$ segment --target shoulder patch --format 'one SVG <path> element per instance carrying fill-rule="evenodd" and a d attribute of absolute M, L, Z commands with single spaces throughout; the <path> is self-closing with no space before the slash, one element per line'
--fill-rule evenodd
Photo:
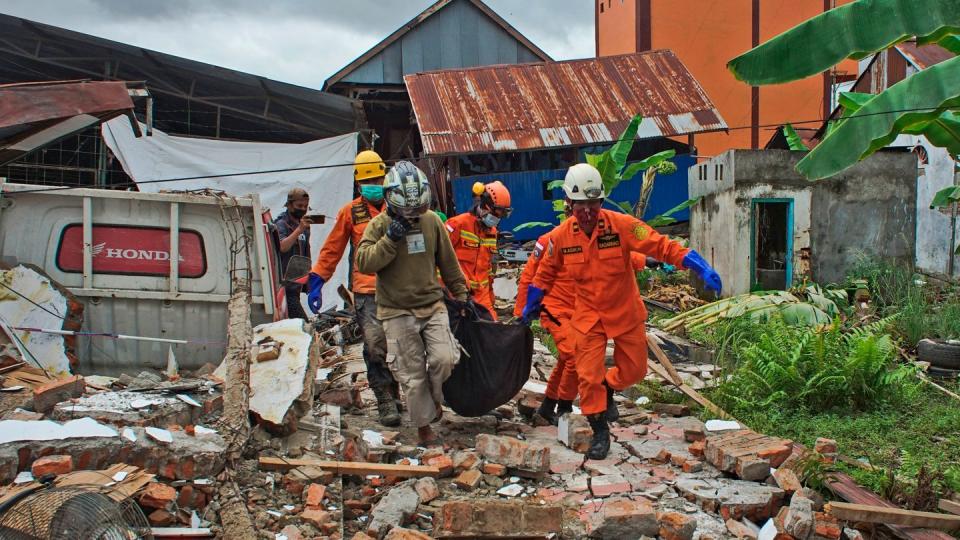
<path fill-rule="evenodd" d="M 448 223 L 445 224 L 446 229 L 450 232 L 454 232 L 455 229 Z"/>
<path fill-rule="evenodd" d="M 632 232 L 635 237 L 639 240 L 645 240 L 649 235 L 649 229 L 641 223 L 637 223 L 634 227 Z"/>

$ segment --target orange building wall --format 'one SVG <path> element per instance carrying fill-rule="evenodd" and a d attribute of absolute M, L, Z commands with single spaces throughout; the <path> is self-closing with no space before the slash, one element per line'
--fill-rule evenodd
<path fill-rule="evenodd" d="M 596 13 L 599 18 L 603 18 L 604 24 L 604 31 L 598 34 L 598 49 L 606 51 L 604 55 L 626 54 L 636 52 L 636 21 L 637 17 L 635 0 L 596 0 Z M 601 3 L 603 7 L 603 12 L 599 11 Z"/>
<path fill-rule="evenodd" d="M 726 67 L 727 61 L 752 48 L 752 0 L 650 0 L 651 49 L 672 49 L 705 89 L 729 127 L 734 128 L 728 133 L 700 134 L 695 137 L 700 158 L 711 157 L 731 148 L 751 148 L 751 88 L 733 77 Z M 825 94 L 823 75 L 787 84 L 762 87 L 759 91 L 759 126 L 763 126 L 791 121 L 823 119 Z M 645 0 L 594 0 L 598 2 L 611 2 L 616 9 L 605 8 L 602 14 L 597 8 L 597 54 L 601 56 L 637 51 L 637 31 L 643 32 L 643 22 L 637 19 L 638 4 Z M 760 43 L 822 12 L 824 5 L 822 0 L 760 0 Z M 773 134 L 775 127 L 759 127 L 757 145 L 762 147 Z M 626 13 L 630 7 L 633 11 L 634 32 L 624 31 Z M 846 61 L 838 68 L 856 73 L 856 62 Z M 833 0 L 830 4 L 843 4 L 852 0 Z M 802 124 L 810 128 L 816 124 Z"/>

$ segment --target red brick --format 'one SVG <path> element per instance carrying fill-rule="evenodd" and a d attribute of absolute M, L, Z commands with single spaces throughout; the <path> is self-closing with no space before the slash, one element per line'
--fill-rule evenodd
<path fill-rule="evenodd" d="M 169 509 L 178 496 L 176 489 L 166 484 L 158 482 L 151 482 L 146 488 L 139 498 L 139 503 L 142 507 L 156 509 Z"/>
<path fill-rule="evenodd" d="M 690 516 L 676 512 L 665 512 L 658 515 L 659 525 L 659 536 L 664 540 L 692 540 L 697 524 L 696 519 Z"/>
<path fill-rule="evenodd" d="M 203 401 L 203 410 L 205 415 L 222 410 L 223 406 L 223 395 L 217 395 Z"/>
<path fill-rule="evenodd" d="M 689 445 L 688 452 L 695 457 L 701 458 L 704 457 L 704 451 L 706 444 L 705 440 L 696 441 Z"/>
<path fill-rule="evenodd" d="M 317 509 L 307 508 L 300 514 L 300 518 L 305 521 L 318 528 L 320 528 L 331 520 L 331 516 L 329 512 Z"/>
<path fill-rule="evenodd" d="M 758 536 L 758 531 L 756 531 L 741 521 L 732 519 L 728 519 L 725 524 L 727 529 L 730 534 L 739 539 L 756 540 Z"/>
<path fill-rule="evenodd" d="M 692 473 L 699 472 L 703 470 L 703 464 L 698 460 L 687 460 L 683 463 L 682 468 L 683 472 Z"/>
<path fill-rule="evenodd" d="M 457 471 L 463 471 L 476 468 L 480 462 L 479 456 L 475 452 L 463 451 L 455 453 L 452 460 L 454 467 Z"/>
<path fill-rule="evenodd" d="M 191 484 L 187 484 L 180 489 L 179 494 L 177 498 L 177 503 L 178 507 L 183 508 L 192 507 L 194 501 L 195 495 L 194 488 Z"/>
<path fill-rule="evenodd" d="M 439 497 L 440 494 L 438 486 L 435 480 L 429 477 L 425 477 L 417 480 L 414 487 L 420 498 L 420 503 L 423 504 L 427 503 Z"/>
<path fill-rule="evenodd" d="M 835 440 L 826 438 L 819 438 L 815 441 L 814 450 L 815 452 L 823 454 L 833 454 L 838 452 L 837 442 Z"/>
<path fill-rule="evenodd" d="M 440 476 L 443 477 L 450 476 L 452 473 L 454 468 L 452 460 L 447 455 L 441 455 L 425 460 L 424 465 L 436 467 L 440 470 Z"/>
<path fill-rule="evenodd" d="M 580 519 L 585 522 L 588 534 L 592 537 L 605 538 L 638 538 L 642 536 L 652 537 L 658 535 L 659 527 L 654 508 L 650 502 L 644 499 L 633 500 L 625 499 L 612 499 L 599 504 L 582 506 L 578 512 Z"/>
<path fill-rule="evenodd" d="M 548 472 L 550 467 L 550 452 L 549 447 L 535 446 L 523 441 L 507 437 L 500 437 L 487 434 L 479 434 L 476 439 L 477 452 L 492 463 L 498 463 L 517 470 L 541 476 Z"/>
<path fill-rule="evenodd" d="M 506 468 L 504 465 L 492 463 L 485 463 L 482 469 L 483 473 L 500 477 L 506 475 Z"/>
<path fill-rule="evenodd" d="M 679 467 L 683 466 L 687 459 L 685 456 L 678 454 L 672 454 L 670 457 L 670 462 L 674 465 Z"/>
<path fill-rule="evenodd" d="M 480 500 L 454 501 L 444 503 L 439 512 L 439 519 L 435 517 L 435 537 L 544 537 L 552 533 L 560 534 L 562 522 L 562 507 L 558 505 L 533 505 L 512 501 Z"/>
<path fill-rule="evenodd" d="M 590 485 L 590 490 L 595 497 L 605 497 L 617 493 L 625 493 L 630 492 L 632 488 L 628 481 L 621 476 L 609 475 L 604 475 L 591 478 Z"/>
<path fill-rule="evenodd" d="M 175 522 L 175 516 L 166 510 L 158 509 L 149 514 L 147 517 L 151 525 L 155 527 L 167 527 L 173 525 Z"/>
<path fill-rule="evenodd" d="M 320 484 L 312 483 L 304 490 L 304 502 L 307 507 L 317 507 L 321 506 L 326 494 L 326 487 Z"/>
<path fill-rule="evenodd" d="M 33 409 L 38 412 L 45 413 L 53 409 L 56 404 L 74 398 L 79 397 L 84 393 L 85 385 L 82 375 L 72 375 L 45 383 L 33 389 Z"/>
<path fill-rule="evenodd" d="M 33 462 L 31 466 L 31 471 L 34 477 L 38 479 L 49 474 L 58 475 L 72 472 L 73 468 L 73 461 L 71 456 L 67 455 L 53 455 L 40 458 Z"/>
<path fill-rule="evenodd" d="M 802 486 L 800 481 L 795 472 L 789 469 L 784 468 L 780 468 L 773 473 L 773 477 L 779 487 L 785 491 L 789 495 L 802 490 Z"/>
<path fill-rule="evenodd" d="M 454 479 L 454 483 L 459 487 L 470 492 L 479 485 L 482 475 L 482 473 L 478 470 L 473 469 L 464 471 Z"/>
<path fill-rule="evenodd" d="M 660 450 L 660 451 L 654 459 L 662 463 L 670 463 L 672 455 L 666 448 Z"/>
<path fill-rule="evenodd" d="M 280 533 L 288 539 L 286 540 L 304 540 L 303 535 L 299 528 L 291 524 L 283 528 Z"/>
<path fill-rule="evenodd" d="M 351 539 L 352 540 L 375 540 L 374 538 L 361 531 L 355 534 Z"/>
<path fill-rule="evenodd" d="M 786 445 L 772 447 L 763 449 L 757 452 L 758 457 L 769 462 L 770 467 L 777 468 L 792 454 L 792 444 L 784 444 Z"/>
<path fill-rule="evenodd" d="M 697 427 L 684 429 L 684 439 L 689 442 L 705 441 L 706 437 L 705 430 L 701 425 Z"/>
<path fill-rule="evenodd" d="M 431 540 L 431 536 L 418 531 L 396 527 L 389 531 L 383 540 Z"/>
<path fill-rule="evenodd" d="M 842 531 L 839 522 L 834 516 L 821 512 L 814 512 L 814 535 L 820 538 L 832 540 L 840 540 Z"/>

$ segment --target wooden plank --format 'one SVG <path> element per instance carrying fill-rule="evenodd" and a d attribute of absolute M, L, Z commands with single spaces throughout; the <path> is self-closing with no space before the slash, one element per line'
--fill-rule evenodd
<path fill-rule="evenodd" d="M 835 495 L 849 502 L 892 508 L 896 508 L 893 504 L 870 491 L 860 486 L 850 477 L 843 473 L 831 473 L 826 485 Z M 884 524 L 896 537 L 908 540 L 952 540 L 953 537 L 941 531 L 930 529 L 914 528 L 898 525 Z"/>
<path fill-rule="evenodd" d="M 302 466 L 312 466 L 321 468 L 339 475 L 346 475 L 363 476 L 372 475 L 393 476 L 402 478 L 419 477 L 439 477 L 440 471 L 438 467 L 358 462 L 326 461 L 321 460 L 266 457 L 259 457 L 259 463 L 261 468 L 265 470 L 277 470 L 284 471 Z"/>
<path fill-rule="evenodd" d="M 675 385 L 683 393 L 706 409 L 717 415 L 718 418 L 724 419 L 735 420 L 732 416 L 727 413 L 721 408 L 713 403 L 687 384 Z M 664 380 L 673 384 L 672 378 L 661 365 L 649 358 L 648 365 L 650 369 Z M 740 425 L 745 425 L 741 421 Z"/>
<path fill-rule="evenodd" d="M 156 538 L 212 538 L 215 536 L 209 528 L 202 528 L 172 527 L 155 527 L 151 528 L 152 535 Z"/>
<path fill-rule="evenodd" d="M 862 522 L 930 528 L 949 530 L 960 529 L 960 516 L 949 514 L 915 511 L 889 507 L 840 502 L 832 502 L 825 506 L 826 512 L 839 519 L 851 522 Z"/>
<path fill-rule="evenodd" d="M 953 514 L 960 515 L 960 503 L 951 500 L 945 499 L 940 499 L 938 506 L 939 509 Z"/>
<path fill-rule="evenodd" d="M 647 333 L 647 343 L 649 348 L 654 354 L 658 361 L 665 369 L 669 373 L 673 383 L 677 386 L 684 384 L 683 380 L 672 364 L 672 363 L 659 345 L 659 338 L 652 334 Z"/>

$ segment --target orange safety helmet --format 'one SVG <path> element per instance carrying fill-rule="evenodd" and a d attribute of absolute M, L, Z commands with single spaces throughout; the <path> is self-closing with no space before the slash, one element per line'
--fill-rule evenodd
<path fill-rule="evenodd" d="M 474 184 L 472 190 L 474 195 L 480 198 L 480 204 L 488 206 L 505 214 L 505 217 L 512 213 L 510 193 L 501 181 L 498 180 L 485 184 L 478 182 Z"/>

